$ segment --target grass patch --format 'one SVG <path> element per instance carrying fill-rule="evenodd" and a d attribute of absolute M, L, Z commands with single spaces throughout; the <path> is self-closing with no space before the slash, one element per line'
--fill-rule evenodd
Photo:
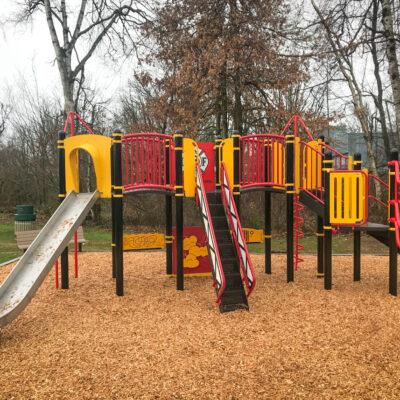
<path fill-rule="evenodd" d="M 14 224 L 0 224 L 0 264 L 14 258 L 19 257 L 22 253 L 17 247 L 14 234 Z"/>
<path fill-rule="evenodd" d="M 333 238 L 332 248 L 333 254 L 353 254 L 353 237 L 350 233 L 349 235 L 334 235 Z M 362 254 L 388 254 L 388 248 L 373 238 L 367 235 L 362 235 L 361 246 Z M 300 252 L 303 253 L 316 254 L 317 250 L 317 240 L 316 236 L 312 235 L 301 238 L 300 243 L 305 248 Z M 286 236 L 282 236 L 272 237 L 272 252 L 284 253 L 286 252 Z M 264 244 L 250 244 L 248 249 L 252 252 L 257 253 L 264 253 Z"/>
<path fill-rule="evenodd" d="M 84 235 L 87 243 L 83 248 L 84 251 L 111 251 L 111 229 L 107 229 L 89 226 L 84 228 Z M 17 247 L 14 232 L 14 224 L 10 223 L 8 224 L 0 224 L 0 263 L 4 262 L 22 255 L 22 253 Z M 352 235 L 335 235 L 333 238 L 333 254 L 352 254 L 353 250 L 353 242 Z M 388 254 L 387 247 L 367 235 L 362 235 L 362 254 Z M 316 254 L 317 248 L 317 240 L 315 235 L 303 237 L 300 242 L 304 247 L 303 253 Z M 272 245 L 273 252 L 286 253 L 286 236 L 282 235 L 273 236 Z M 250 251 L 254 253 L 264 253 L 264 244 L 249 244 Z M 70 249 L 73 250 L 73 245 L 70 245 Z"/>

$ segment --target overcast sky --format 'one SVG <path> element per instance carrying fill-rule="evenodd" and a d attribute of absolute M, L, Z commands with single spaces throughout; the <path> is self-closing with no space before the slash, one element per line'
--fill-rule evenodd
<path fill-rule="evenodd" d="M 54 62 L 54 52 L 44 15 L 38 13 L 32 22 L 16 26 L 12 23 L 2 24 L 0 34 L 0 100 L 6 101 L 9 87 L 23 76 L 28 82 L 32 80 L 34 72 L 37 77 L 37 82 L 40 93 L 49 94 L 57 92 L 61 94 L 61 90 L 57 66 Z M 105 97 L 110 98 L 117 94 L 119 89 L 127 83 L 129 60 L 122 65 L 116 65 L 107 60 L 94 56 L 87 65 L 87 74 L 97 87 Z M 11 16 L 15 10 L 15 0 L 1 0 L 0 21 L 3 21 Z"/>

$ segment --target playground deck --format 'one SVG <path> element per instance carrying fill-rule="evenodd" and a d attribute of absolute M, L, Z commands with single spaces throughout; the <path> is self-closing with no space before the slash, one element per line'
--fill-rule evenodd
<path fill-rule="evenodd" d="M 263 256 L 253 255 L 258 281 L 252 296 L 251 312 L 241 311 L 221 315 L 216 305 L 212 304 L 213 292 L 210 278 L 191 278 L 186 281 L 186 291 L 175 291 L 175 281 L 164 276 L 165 256 L 162 252 L 125 254 L 125 297 L 116 297 L 110 275 L 111 253 L 84 253 L 81 258 L 80 279 L 71 279 L 70 291 L 54 290 L 54 276 L 51 272 L 27 309 L 12 323 L 0 331 L 0 399 L 241 399 L 275 399 L 398 398 L 400 386 L 400 331 L 398 325 L 400 318 L 400 300 L 387 295 L 388 257 L 362 256 L 362 282 L 352 283 L 352 257 L 334 257 L 334 291 L 325 291 L 321 280 L 315 279 L 316 257 L 306 256 L 294 284 L 286 284 L 286 261 L 283 255 L 273 255 L 273 276 L 263 274 Z M 0 269 L 0 283 L 9 271 L 9 267 Z"/>

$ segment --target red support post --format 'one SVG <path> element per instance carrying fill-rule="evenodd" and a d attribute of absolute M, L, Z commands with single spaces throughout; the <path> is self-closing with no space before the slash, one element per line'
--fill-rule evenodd
<path fill-rule="evenodd" d="M 59 266 L 58 259 L 57 259 L 54 266 L 55 270 L 55 288 L 58 289 L 59 287 Z"/>
<path fill-rule="evenodd" d="M 76 230 L 74 233 L 74 256 L 75 278 L 78 278 L 78 235 Z"/>

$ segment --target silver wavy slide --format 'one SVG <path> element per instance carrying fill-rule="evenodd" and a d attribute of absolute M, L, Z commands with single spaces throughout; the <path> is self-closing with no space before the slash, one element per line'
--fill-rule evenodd
<path fill-rule="evenodd" d="M 24 254 L 6 279 L 0 287 L 0 327 L 3 327 L 17 317 L 25 308 L 33 297 L 57 259 L 70 241 L 74 232 L 80 225 L 99 196 L 98 192 L 78 194 L 71 191 L 57 209 Z"/>

